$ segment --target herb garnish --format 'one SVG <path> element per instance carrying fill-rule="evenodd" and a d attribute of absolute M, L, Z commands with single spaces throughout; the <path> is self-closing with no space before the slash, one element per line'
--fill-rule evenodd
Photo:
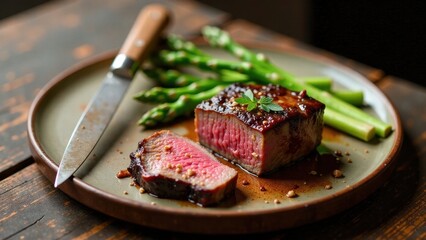
<path fill-rule="evenodd" d="M 247 111 L 250 111 L 249 112 L 253 110 L 257 107 L 267 112 L 274 111 L 283 111 L 283 108 L 279 105 L 272 102 L 274 98 L 262 96 L 261 95 L 260 99 L 256 99 L 254 96 L 253 92 L 249 89 L 244 92 L 242 97 L 238 98 L 235 99 L 236 102 L 242 105 L 247 105 Z"/>

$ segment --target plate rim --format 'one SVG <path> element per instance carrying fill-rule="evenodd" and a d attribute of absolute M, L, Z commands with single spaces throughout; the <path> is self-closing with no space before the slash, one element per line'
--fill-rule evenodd
<path fill-rule="evenodd" d="M 284 50 L 273 46 L 267 46 L 254 42 L 245 41 L 244 45 L 252 48 L 270 50 L 293 55 L 313 61 L 320 61 L 352 74 L 357 74 L 362 81 L 379 93 L 381 101 L 385 101 L 385 105 L 390 107 L 389 117 L 395 122 L 392 133 L 396 136 L 390 151 L 379 166 L 368 175 L 348 188 L 343 189 L 333 194 L 311 200 L 303 204 L 297 204 L 280 208 L 260 209 L 249 211 L 241 211 L 217 210 L 210 212 L 202 212 L 157 205 L 153 206 L 149 204 L 132 199 L 128 199 L 106 192 L 75 177 L 66 182 L 58 188 L 79 202 L 91 208 L 119 219 L 154 228 L 183 232 L 212 233 L 249 233 L 269 231 L 298 226 L 329 217 L 349 208 L 360 202 L 381 186 L 390 176 L 396 164 L 396 160 L 402 144 L 402 127 L 399 114 L 391 100 L 375 85 L 357 71 L 326 57 L 305 51 L 289 49 Z M 74 65 L 57 75 L 40 90 L 30 107 L 27 128 L 29 143 L 32 154 L 41 172 L 53 183 L 58 167 L 45 153 L 36 135 L 35 128 L 35 118 L 37 110 L 50 90 L 67 78 L 80 71 L 93 65 L 112 60 L 118 51 L 114 50 L 96 55 Z M 171 215 L 183 220 L 168 226 L 160 219 Z M 280 221 L 280 224 L 266 224 L 285 217 L 294 217 L 300 221 Z M 149 220 L 138 218 L 140 213 L 159 215 Z M 126 210 L 126 206 L 134 212 L 123 213 L 122 210 Z M 101 199 L 107 201 L 103 204 L 98 204 Z M 253 225 L 253 221 L 257 222 L 261 219 L 258 225 Z M 88 194 L 92 194 L 91 198 L 86 198 Z M 340 207 L 330 206 L 336 204 Z M 109 204 L 117 204 L 110 207 Z M 220 218 L 222 224 L 218 224 Z"/>

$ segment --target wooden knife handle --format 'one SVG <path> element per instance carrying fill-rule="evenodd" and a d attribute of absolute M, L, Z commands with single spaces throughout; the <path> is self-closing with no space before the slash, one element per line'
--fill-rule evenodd
<path fill-rule="evenodd" d="M 162 32 L 168 23 L 170 18 L 170 14 L 168 9 L 161 5 L 155 4 L 151 4 L 142 9 L 121 48 L 111 67 L 111 71 L 115 74 L 123 77 L 132 78 L 139 66 L 156 43 Z"/>

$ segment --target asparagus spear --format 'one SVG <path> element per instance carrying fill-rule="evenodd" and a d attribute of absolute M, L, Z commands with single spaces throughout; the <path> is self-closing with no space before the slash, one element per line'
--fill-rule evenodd
<path fill-rule="evenodd" d="M 182 65 L 186 66 L 190 65 L 195 66 L 202 70 L 211 71 L 216 72 L 225 70 L 235 72 L 246 75 L 251 76 L 251 78 L 264 84 L 266 84 L 275 79 L 278 84 L 277 78 L 273 75 L 271 76 L 267 71 L 266 73 L 254 68 L 252 64 L 248 62 L 237 62 L 226 60 L 218 59 L 208 56 L 202 56 L 196 55 L 181 51 L 173 51 L 163 50 L 159 53 L 157 61 L 158 61 L 162 64 L 171 66 L 175 66 Z M 266 80 L 265 78 L 271 78 Z"/>
<path fill-rule="evenodd" d="M 167 42 L 170 49 L 176 51 L 182 51 L 193 55 L 209 57 L 209 55 L 208 54 L 204 52 L 191 42 L 183 40 L 183 39 L 175 35 L 172 35 L 167 38 Z M 217 71 L 218 75 L 219 75 L 221 80 L 224 81 L 234 82 L 237 81 L 245 80 L 249 77 L 248 76 L 243 74 L 239 74 L 238 72 L 224 69 L 226 70 L 223 70 Z"/>
<path fill-rule="evenodd" d="M 172 88 L 155 87 L 145 91 L 140 92 L 134 96 L 135 99 L 141 101 L 141 102 L 156 103 L 173 102 L 179 99 L 179 96 L 199 93 L 209 89 L 211 89 L 217 86 L 224 85 L 229 85 L 229 83 L 219 82 L 217 80 L 209 79 L 200 79 L 199 81 L 191 83 L 190 85 L 182 87 Z"/>
<path fill-rule="evenodd" d="M 270 63 L 269 59 L 265 55 L 261 53 L 255 53 L 234 41 L 229 35 L 228 33 L 224 31 L 219 28 L 211 26 L 206 26 L 202 29 L 202 33 L 206 40 L 213 46 L 217 46 L 222 48 L 226 50 L 234 55 L 243 61 L 249 62 L 256 66 L 260 70 L 268 73 L 274 77 L 278 74 L 283 78 L 287 79 L 288 78 L 292 79 L 295 77 L 289 73 L 284 71 L 276 66 Z"/>
<path fill-rule="evenodd" d="M 196 106 L 204 100 L 208 99 L 214 96 L 224 89 L 224 86 L 217 86 L 209 90 L 195 94 L 185 95 L 180 96 L 178 100 L 174 102 L 170 103 L 164 103 L 157 106 L 145 113 L 141 118 L 138 123 L 146 127 L 152 127 L 157 125 L 161 123 L 166 123 L 171 121 L 175 119 L 180 116 L 188 115 L 192 114 Z"/>
<path fill-rule="evenodd" d="M 386 137 L 391 131 L 392 127 L 388 124 L 345 102 L 325 91 L 322 91 L 303 82 L 295 80 L 295 77 L 272 64 L 264 58 L 258 58 L 255 53 L 254 53 L 232 40 L 226 32 L 214 27 L 204 27 L 203 33 L 211 44 L 219 46 L 224 48 L 243 60 L 251 63 L 252 69 L 258 69 L 258 71 L 264 72 L 264 74 L 256 74 L 257 77 L 273 76 L 273 78 L 267 77 L 263 80 L 273 83 L 277 83 L 291 90 L 296 91 L 306 90 L 309 95 L 324 103 L 329 108 L 331 108 L 336 111 L 374 126 L 376 134 L 382 137 Z M 265 73 L 264 69 L 271 71 Z M 247 74 L 251 74 L 249 71 Z"/>
<path fill-rule="evenodd" d="M 199 81 L 199 78 L 195 76 L 189 74 L 185 74 L 176 70 L 172 69 L 165 70 L 160 68 L 146 68 L 141 70 L 145 73 L 145 75 L 159 83 L 161 86 L 166 87 L 181 87 L 186 86 L 192 83 Z"/>
<path fill-rule="evenodd" d="M 322 76 L 314 76 L 312 77 L 303 77 L 296 79 L 299 81 L 303 81 L 308 84 L 322 90 L 326 91 L 330 91 L 332 86 L 332 80 L 330 77 Z"/>
<path fill-rule="evenodd" d="M 203 56 L 208 56 L 207 54 L 202 51 L 197 47 L 192 42 L 186 41 L 175 35 L 171 35 L 167 37 L 167 43 L 170 49 L 176 51 L 182 51 L 196 55 Z"/>
<path fill-rule="evenodd" d="M 308 84 L 321 90 L 326 91 L 331 93 L 336 97 L 352 105 L 359 107 L 363 106 L 364 99 L 364 95 L 363 91 L 355 90 L 332 90 L 331 85 L 332 87 L 332 79 L 328 77 L 324 76 L 314 76 L 312 77 L 303 77 L 297 78 L 298 81 L 302 81 Z"/>
<path fill-rule="evenodd" d="M 364 95 L 362 91 L 342 90 L 331 90 L 330 92 L 336 97 L 352 105 L 357 106 L 359 107 L 363 105 L 363 103 Z"/>
<path fill-rule="evenodd" d="M 374 128 L 370 125 L 339 113 L 330 108 L 326 108 L 324 112 L 324 120 L 327 124 L 332 126 L 337 129 L 347 133 L 348 134 L 368 142 L 374 135 Z"/>

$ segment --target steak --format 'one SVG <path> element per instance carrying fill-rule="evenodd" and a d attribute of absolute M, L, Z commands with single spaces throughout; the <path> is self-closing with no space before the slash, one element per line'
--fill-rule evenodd
<path fill-rule="evenodd" d="M 251 85 L 233 84 L 214 97 L 199 104 L 195 110 L 195 127 L 200 143 L 252 173 L 258 175 L 274 170 L 290 162 L 301 158 L 311 152 L 321 141 L 322 136 L 324 104 L 306 95 L 306 91 L 294 92 L 276 85 Z M 273 102 L 281 106 L 285 110 L 267 112 L 258 108 L 248 112 L 246 105 L 242 105 L 235 102 L 236 98 L 242 97 L 243 93 L 250 88 L 258 100 L 262 96 L 273 98 Z"/>
<path fill-rule="evenodd" d="M 220 163 L 214 156 L 201 146 L 184 137 L 178 135 L 170 131 L 163 130 L 155 133 L 151 136 L 139 142 L 138 149 L 130 154 L 131 161 L 128 170 L 137 183 L 147 192 L 158 197 L 165 198 L 186 199 L 202 206 L 212 205 L 233 194 L 236 186 L 237 174 L 235 170 Z"/>

